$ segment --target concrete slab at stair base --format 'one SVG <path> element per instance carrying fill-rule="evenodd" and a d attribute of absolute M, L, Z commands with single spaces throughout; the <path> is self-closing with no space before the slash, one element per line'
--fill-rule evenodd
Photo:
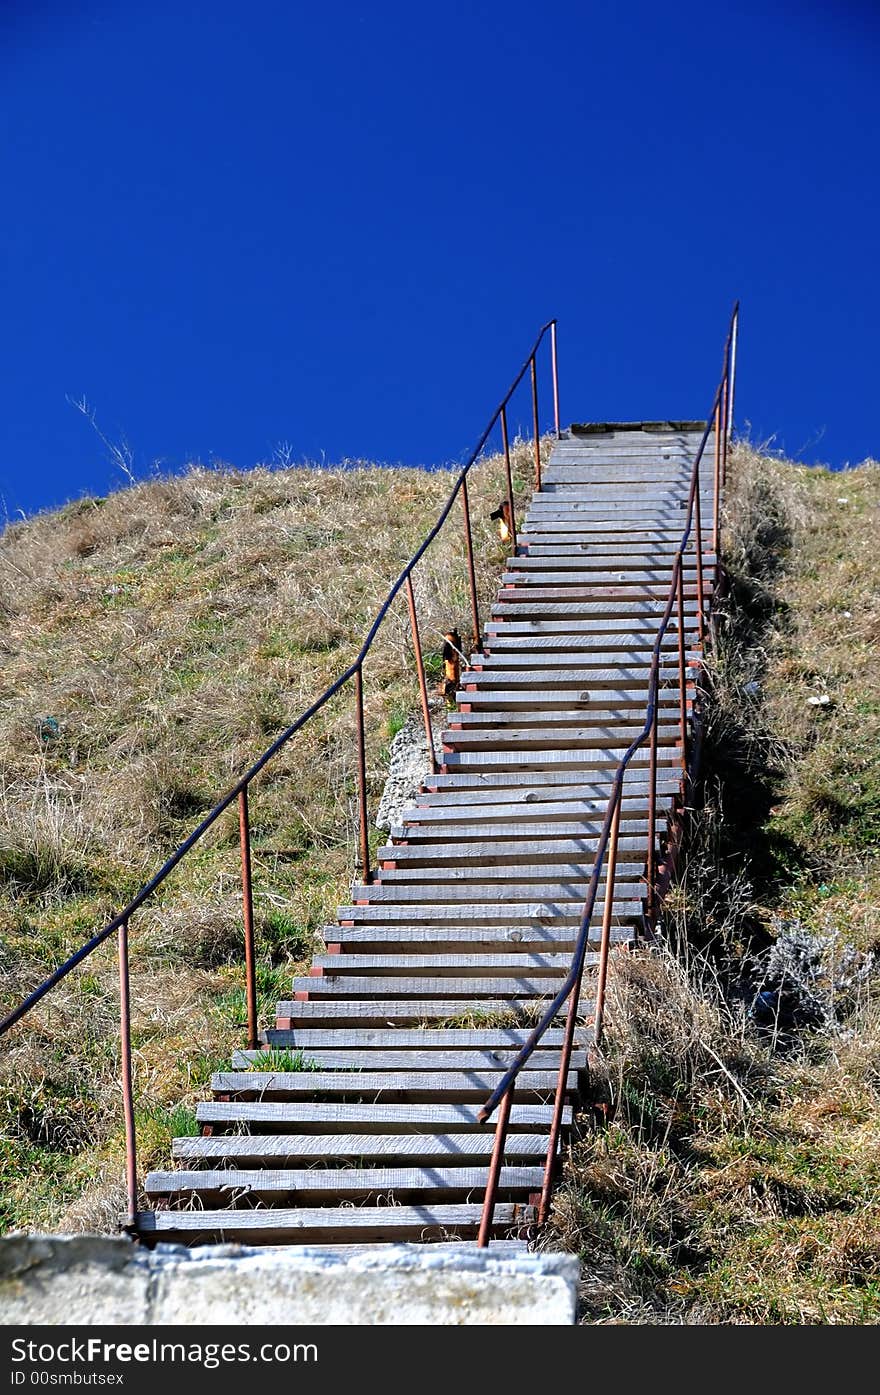
<path fill-rule="evenodd" d="M 564 1325 L 574 1323 L 579 1262 L 571 1255 L 529 1253 L 505 1244 L 483 1251 L 470 1244 L 436 1244 L 324 1249 L 255 1249 L 230 1245 L 189 1250 L 178 1245 L 160 1245 L 150 1251 L 122 1237 L 13 1235 L 0 1239 L 0 1323 L 8 1325 L 205 1325 L 225 1323 L 261 1325 Z"/>

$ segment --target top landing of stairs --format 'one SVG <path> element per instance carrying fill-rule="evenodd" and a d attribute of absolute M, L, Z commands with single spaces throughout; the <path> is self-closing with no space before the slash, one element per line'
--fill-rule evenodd
<path fill-rule="evenodd" d="M 668 420 L 664 421 L 609 421 L 574 423 L 569 428 L 569 432 L 576 436 L 642 432 L 649 433 L 679 433 L 704 432 L 706 425 L 705 420 Z"/>

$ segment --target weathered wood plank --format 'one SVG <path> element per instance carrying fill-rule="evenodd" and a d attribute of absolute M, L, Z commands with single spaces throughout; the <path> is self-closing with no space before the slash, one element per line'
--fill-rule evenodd
<path fill-rule="evenodd" d="M 308 976 L 292 980 L 295 994 L 307 993 L 310 1001 L 322 998 L 351 1001 L 380 997 L 386 999 L 408 998 L 425 1000 L 437 998 L 473 1000 L 479 998 L 539 998 L 556 992 L 559 986 L 559 974 L 532 977 L 522 973 L 491 977 L 472 975 L 461 977 L 450 976 L 436 979 L 428 972 L 421 975 L 358 976 L 341 971 L 334 976 Z M 285 1015 L 293 1015 L 295 1004 L 288 1013 L 288 1003 L 279 1003 L 278 1010 Z"/>
<path fill-rule="evenodd" d="M 267 1037 L 285 1036 L 284 1045 L 307 1051 L 322 1049 L 346 1049 L 413 1048 L 419 1051 L 457 1049 L 518 1050 L 528 1038 L 528 1028 L 507 1025 L 478 1028 L 449 1027 L 441 1029 L 420 1028 L 411 1030 L 398 1028 L 391 1031 L 387 1029 L 353 1028 L 323 1029 L 298 1028 L 293 1031 L 280 1033 L 270 1028 Z M 558 1049 L 564 1041 L 563 1029 L 550 1028 L 541 1040 L 547 1049 Z"/>
<path fill-rule="evenodd" d="M 398 880 L 385 887 L 380 883 L 365 889 L 356 899 L 356 903 L 388 903 L 398 905 L 420 903 L 446 906 L 450 920 L 455 918 L 454 906 L 460 902 L 492 902 L 502 895 L 507 903 L 522 901 L 546 903 L 564 903 L 569 900 L 583 901 L 589 874 L 585 872 L 580 882 L 561 880 L 553 875 L 559 871 L 555 868 L 546 871 L 536 868 L 526 869 L 532 879 L 517 881 L 517 877 L 526 875 L 522 869 L 508 868 L 502 876 L 479 882 L 479 869 L 472 869 L 470 882 L 462 878 L 454 885 L 446 885 L 441 889 L 435 884 L 416 881 L 401 884 Z M 637 881 L 628 881 L 622 875 L 615 880 L 615 899 L 617 903 L 639 899 L 644 889 Z M 383 878 L 396 876 L 391 872 L 384 872 Z M 332 927 L 327 927 L 327 935 L 332 937 Z"/>
<path fill-rule="evenodd" d="M 361 1069 L 371 1071 L 394 1072 L 398 1070 L 428 1072 L 479 1070 L 501 1074 L 515 1058 L 517 1053 L 513 1048 L 474 1048 L 459 1050 L 367 1049 L 358 1047 L 336 1050 L 313 1048 L 302 1054 L 311 1065 L 326 1071 Z M 232 1057 L 233 1068 L 239 1071 L 264 1066 L 271 1055 L 279 1055 L 269 1047 L 254 1051 L 235 1051 Z M 558 1070 L 560 1059 L 559 1049 L 543 1049 L 539 1046 L 529 1058 L 530 1069 L 547 1071 Z M 571 1069 L 579 1073 L 587 1069 L 587 1056 L 585 1050 L 571 1054 Z"/>
<path fill-rule="evenodd" d="M 400 1133 L 402 1129 L 419 1129 L 425 1132 L 445 1133 L 469 1130 L 485 1131 L 477 1117 L 479 1105 L 466 1103 L 432 1104 L 357 1104 L 333 1102 L 222 1102 L 213 1100 L 197 1103 L 196 1114 L 200 1125 L 214 1127 L 247 1124 L 253 1128 L 264 1126 L 276 1131 L 313 1133 L 318 1125 L 322 1133 L 336 1132 L 351 1133 L 356 1125 L 363 1125 L 368 1133 Z M 551 1122 L 553 1111 L 548 1105 L 515 1104 L 511 1108 L 511 1127 L 521 1130 L 546 1130 Z M 564 1123 L 571 1124 L 571 1109 L 565 1106 Z"/>
<path fill-rule="evenodd" d="M 173 1140 L 172 1157 L 182 1163 L 212 1163 L 222 1158 L 242 1167 L 282 1168 L 301 1162 L 328 1162 L 333 1163 L 380 1159 L 389 1164 L 398 1161 L 411 1164 L 421 1161 L 465 1166 L 475 1161 L 485 1164 L 494 1147 L 494 1130 L 483 1128 L 479 1132 L 437 1133 L 357 1133 L 257 1135 L 224 1135 L 204 1137 L 183 1137 Z M 512 1130 L 506 1143 L 505 1158 L 544 1158 L 549 1139 L 544 1133 Z"/>
<path fill-rule="evenodd" d="M 322 1208 L 198 1209 L 184 1211 L 166 1210 L 138 1212 L 136 1227 L 139 1234 L 197 1242 L 241 1240 L 250 1243 L 305 1243 L 314 1238 L 346 1239 L 351 1238 L 386 1240 L 407 1239 L 418 1240 L 437 1233 L 476 1234 L 480 1224 L 482 1205 L 461 1205 Z M 502 1202 L 496 1207 L 494 1230 L 502 1230 L 532 1222 L 535 1213 L 531 1207 Z"/>
<path fill-rule="evenodd" d="M 355 974 L 371 976 L 377 975 L 429 973 L 442 977 L 463 977 L 469 974 L 507 975 L 566 974 L 571 966 L 571 955 L 531 951 L 516 953 L 501 951 L 493 954 L 404 954 L 400 955 L 343 953 L 315 955 L 312 966 L 321 970 L 321 976 L 327 978 Z M 587 966 L 594 966 L 598 956 L 587 955 Z"/>
<path fill-rule="evenodd" d="M 370 923 L 338 927 L 333 931 L 335 938 L 326 943 L 339 944 L 343 950 L 355 946 L 361 951 L 406 953 L 410 949 L 425 950 L 430 947 L 443 952 L 457 952 L 460 948 L 489 954 L 499 949 L 521 948 L 525 950 L 553 948 L 570 954 L 574 948 L 579 927 L 579 917 L 573 916 L 547 924 L 535 921 L 512 926 L 500 925 L 451 926 L 442 922 L 436 926 L 417 927 Z M 609 939 L 615 944 L 627 944 L 633 941 L 636 928 L 643 924 L 643 915 L 627 917 L 616 907 Z M 595 915 L 591 923 L 588 943 L 590 950 L 599 949 L 601 922 Z"/>
<path fill-rule="evenodd" d="M 458 1021 L 464 1016 L 477 1018 L 512 1013 L 526 1017 L 542 1012 L 546 1006 L 546 998 L 484 998 L 476 1005 L 467 998 L 427 999 L 393 999 L 369 1000 L 353 999 L 298 1001 L 288 1004 L 280 1004 L 276 1025 L 280 1027 L 328 1022 L 346 1022 L 376 1025 L 398 1023 L 413 1025 L 423 1022 L 445 1020 Z M 567 1010 L 563 1006 L 558 1015 L 563 1019 Z"/>
<path fill-rule="evenodd" d="M 143 1188 L 148 1196 L 224 1200 L 229 1205 L 257 1199 L 277 1203 L 295 1198 L 307 1205 L 309 1196 L 319 1200 L 329 1194 L 339 1199 L 350 1199 L 377 1194 L 393 1194 L 398 1201 L 417 1193 L 434 1193 L 437 1201 L 440 1193 L 483 1192 L 486 1184 L 485 1165 L 481 1167 L 465 1166 L 382 1168 L 350 1167 L 291 1169 L 212 1169 L 153 1171 L 147 1174 Z M 539 1167 L 507 1167 L 502 1169 L 499 1181 L 501 1200 L 511 1191 L 528 1192 L 540 1191 L 544 1171 Z"/>
<path fill-rule="evenodd" d="M 359 1070 L 276 1072 L 244 1070 L 236 1072 L 219 1072 L 212 1075 L 210 1089 L 220 1097 L 269 1100 L 308 1099 L 317 1095 L 362 1095 L 374 1100 L 392 1095 L 402 1095 L 423 1102 L 451 1097 L 482 1100 L 488 1096 L 498 1083 L 498 1073 L 477 1068 L 463 1071 L 418 1072 L 401 1069 L 390 1072 Z M 558 1070 L 541 1071 L 525 1068 L 516 1079 L 517 1097 L 552 1094 L 556 1087 Z M 573 1071 L 567 1076 L 566 1089 L 573 1093 L 577 1088 L 577 1073 Z"/>

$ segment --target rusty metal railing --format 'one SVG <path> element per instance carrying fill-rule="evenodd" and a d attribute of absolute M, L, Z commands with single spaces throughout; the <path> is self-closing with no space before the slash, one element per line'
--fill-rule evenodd
<path fill-rule="evenodd" d="M 560 1011 L 567 1006 L 565 1028 L 538 1214 L 538 1225 L 546 1223 L 559 1159 L 559 1144 L 587 949 L 603 868 L 607 861 L 594 1012 L 594 1041 L 599 1044 L 603 1027 L 619 831 L 624 777 L 635 754 L 650 738 L 646 883 L 646 918 L 653 928 L 658 912 L 657 787 L 658 707 L 661 649 L 675 609 L 678 633 L 677 656 L 682 769 L 687 772 L 689 751 L 687 675 L 685 644 L 685 596 L 684 559 L 693 533 L 696 556 L 696 619 L 700 646 L 705 642 L 707 599 L 703 577 L 703 521 L 701 515 L 701 463 L 710 433 L 715 432 L 712 540 L 717 575 L 720 539 L 719 495 L 725 479 L 732 422 L 736 343 L 739 303 L 734 305 L 725 342 L 722 373 L 692 468 L 683 534 L 674 559 L 669 593 L 653 645 L 644 724 L 624 754 L 615 772 L 598 842 L 570 968 L 558 992 L 477 1116 L 482 1124 L 498 1109 L 492 1154 L 478 1240 L 481 1248 L 489 1244 L 516 1079 Z"/>
<path fill-rule="evenodd" d="M 237 803 L 239 818 L 248 1048 L 258 1046 L 256 952 L 253 907 L 249 790 L 258 775 L 302 728 L 348 683 L 354 679 L 357 755 L 358 857 L 362 881 L 371 881 L 364 706 L 364 664 L 377 634 L 399 592 L 405 587 L 415 655 L 426 740 L 432 764 L 435 754 L 412 574 L 442 529 L 461 495 L 470 605 L 476 648 L 481 644 L 481 631 L 467 478 L 500 422 L 507 497 L 513 517 L 513 486 L 507 412 L 514 394 L 528 372 L 530 378 L 536 488 L 540 488 L 541 472 L 538 382 L 538 353 L 549 335 L 554 433 L 560 435 L 559 398 L 557 363 L 557 321 L 552 319 L 541 328 L 525 360 L 458 475 L 436 522 L 394 581 L 372 623 L 354 660 L 292 724 L 269 746 L 173 852 L 158 871 L 118 914 L 62 963 L 0 1021 L 0 1036 L 6 1033 L 71 972 L 115 933 L 118 940 L 122 1091 L 125 1132 L 128 1225 L 136 1224 L 138 1193 L 131 1032 L 129 926 L 132 917 L 230 806 Z"/>

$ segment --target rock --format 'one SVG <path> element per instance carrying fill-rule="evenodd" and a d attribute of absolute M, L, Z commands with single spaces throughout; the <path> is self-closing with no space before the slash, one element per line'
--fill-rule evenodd
<path fill-rule="evenodd" d="M 574 1323 L 579 1263 L 573 1255 L 529 1252 L 502 1242 L 483 1251 L 470 1244 L 389 1245 L 338 1251 L 301 1247 L 259 1249 L 233 1245 L 207 1246 L 192 1250 L 176 1245 L 159 1245 L 151 1252 L 123 1237 L 14 1234 L 0 1239 L 0 1323 L 14 1325 L 248 1325 L 561 1325 Z"/>
<path fill-rule="evenodd" d="M 420 714 L 407 717 L 403 726 L 393 739 L 390 746 L 389 771 L 376 814 L 376 827 L 389 832 L 394 824 L 400 823 L 403 812 L 412 805 L 419 788 L 430 771 L 423 721 Z M 440 753 L 440 726 L 433 728 L 435 752 Z"/>
<path fill-rule="evenodd" d="M 845 1014 L 853 1005 L 875 968 L 876 955 L 864 953 L 845 943 L 835 928 L 816 934 L 795 921 L 781 925 L 776 939 L 763 961 L 751 1008 L 752 1016 L 763 1025 L 775 1024 L 782 1028 L 820 1026 L 826 1030 L 835 1029 L 839 1014 Z"/>

